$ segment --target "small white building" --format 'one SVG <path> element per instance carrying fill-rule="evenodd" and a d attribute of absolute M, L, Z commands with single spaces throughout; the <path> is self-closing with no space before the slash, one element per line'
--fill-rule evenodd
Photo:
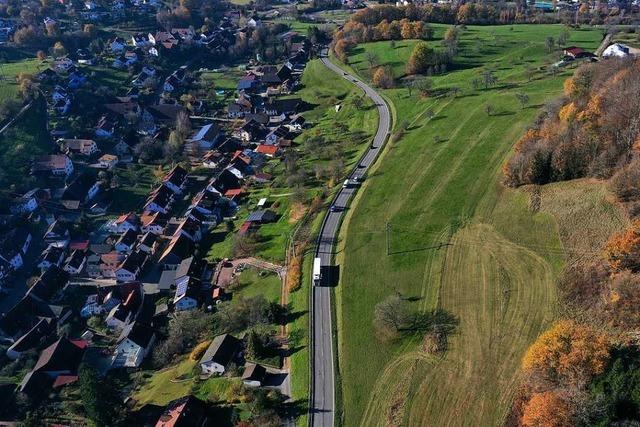
<path fill-rule="evenodd" d="M 241 349 L 241 341 L 229 334 L 216 336 L 204 354 L 200 361 L 200 366 L 203 374 L 210 375 L 216 374 L 219 375 L 223 374 L 229 364 L 235 357 Z"/>
<path fill-rule="evenodd" d="M 112 367 L 124 367 L 135 368 L 139 367 L 144 359 L 149 353 L 155 341 L 155 332 L 149 327 L 138 322 L 133 322 L 125 327 L 118 339 L 117 344 L 112 361 Z"/>

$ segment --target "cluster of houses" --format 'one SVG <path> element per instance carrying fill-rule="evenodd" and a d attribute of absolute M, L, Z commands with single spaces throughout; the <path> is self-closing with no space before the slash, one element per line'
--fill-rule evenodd
<path fill-rule="evenodd" d="M 190 161 L 168 168 L 138 208 L 127 212 L 114 212 L 110 199 L 111 186 L 98 171 L 115 171 L 119 164 L 132 162 L 134 150 L 125 135 L 149 136 L 161 142 L 186 108 L 174 100 L 190 88 L 192 74 L 186 64 L 163 74 L 146 60 L 153 50 L 169 51 L 187 44 L 221 50 L 234 41 L 231 24 L 203 34 L 186 28 L 132 36 L 131 40 L 113 39 L 106 48 L 116 55 L 112 67 L 137 68 L 125 96 L 106 95 L 88 137 L 79 138 L 55 128 L 51 153 L 33 158 L 32 174 L 38 178 L 39 187 L 11 199 L 11 216 L 24 220 L 0 237 L 0 283 L 25 265 L 35 229 L 22 223 L 41 224 L 44 230 L 33 263 L 39 273 L 23 297 L 0 318 L 0 336 L 12 343 L 6 355 L 15 360 L 35 351 L 39 354 L 36 364 L 23 379 L 18 390 L 33 397 L 77 382 L 79 365 L 99 359 L 102 373 L 119 368 L 138 369 L 151 352 L 159 337 L 158 324 L 168 313 L 200 309 L 211 310 L 229 295 L 215 283 L 217 265 L 205 260 L 199 246 L 206 235 L 227 218 L 234 216 L 252 186 L 268 185 L 274 178 L 263 169 L 292 147 L 294 138 L 305 128 L 304 103 L 294 95 L 312 48 L 307 38 L 291 31 L 280 36 L 290 47 L 290 56 L 280 66 L 266 65 L 249 67 L 237 85 L 237 95 L 224 111 L 197 122 L 183 147 Z M 88 51 L 77 51 L 76 60 L 59 59 L 38 75 L 49 105 L 51 116 L 67 115 L 74 106 L 75 93 L 90 77 L 81 70 L 97 61 Z M 263 366 L 244 362 L 243 340 L 227 334 L 216 337 L 198 362 L 202 375 L 223 375 L 230 364 L 245 365 L 242 379 L 247 386 L 263 386 L 269 375 Z M 171 402 L 160 417 L 157 425 L 171 425 L 174 419 L 206 417 L 198 400 L 190 397 Z M 278 215 L 267 208 L 267 199 L 261 199 L 237 233 L 249 234 L 265 223 L 278 221 Z M 68 325 L 83 328 L 79 339 L 69 339 L 59 332 Z M 96 219 L 91 230 L 79 228 L 78 219 L 86 215 Z M 158 96 L 140 97 L 141 89 L 153 89 Z M 68 297 L 80 289 L 84 304 Z M 90 326 L 95 317 L 101 318 L 101 327 Z M 157 304 L 159 296 L 166 297 L 166 303 Z M 190 107 L 191 112 L 202 107 L 202 103 Z M 111 337 L 105 347 L 103 337 Z"/>

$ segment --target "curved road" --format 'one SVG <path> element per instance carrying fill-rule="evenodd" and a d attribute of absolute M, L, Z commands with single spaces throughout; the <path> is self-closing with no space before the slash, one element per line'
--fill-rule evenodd
<path fill-rule="evenodd" d="M 346 206 L 357 190 L 358 185 L 340 189 L 334 200 L 333 205 L 337 209 L 330 209 L 323 222 L 316 246 L 316 257 L 321 258 L 322 274 L 322 285 L 312 286 L 311 317 L 312 338 L 311 345 L 311 376 L 309 424 L 314 427 L 333 427 L 335 415 L 335 402 L 333 332 L 331 313 L 331 287 L 335 282 L 331 276 L 334 247 Z M 390 130 L 391 118 L 389 109 L 383 98 L 372 88 L 352 75 L 345 73 L 342 69 L 335 65 L 323 54 L 321 60 L 325 66 L 342 78 L 346 79 L 362 89 L 366 95 L 376 104 L 379 115 L 378 129 L 372 144 L 349 177 L 353 180 L 362 177 L 376 160 L 378 155 L 383 148 Z"/>

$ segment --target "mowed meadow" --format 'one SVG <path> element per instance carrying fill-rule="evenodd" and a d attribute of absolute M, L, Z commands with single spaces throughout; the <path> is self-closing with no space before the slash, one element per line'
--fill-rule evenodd
<path fill-rule="evenodd" d="M 382 160 L 372 172 L 350 209 L 342 233 L 337 262 L 341 265 L 341 283 L 336 289 L 342 417 L 344 426 L 373 425 L 491 426 L 503 424 L 519 379 L 520 360 L 527 347 L 554 320 L 556 308 L 556 278 L 567 261 L 576 256 L 590 256 L 589 249 L 602 244 L 611 230 L 621 229 L 626 220 L 610 202 L 606 188 L 599 182 L 578 181 L 539 188 L 508 189 L 501 185 L 501 167 L 505 158 L 545 103 L 561 95 L 563 80 L 573 71 L 568 69 L 551 76 L 544 67 L 556 60 L 545 47 L 545 37 L 557 37 L 564 27 L 551 25 L 516 25 L 506 26 L 466 27 L 461 34 L 460 53 L 451 72 L 432 78 L 435 93 L 457 86 L 458 96 L 424 97 L 403 87 L 382 91 L 392 107 L 395 127 L 406 121 L 407 131 L 399 141 L 389 143 Z M 421 351 L 421 335 L 389 343 L 378 338 L 373 323 L 375 305 L 396 292 L 412 300 L 415 308 L 427 312 L 438 308 L 456 317 L 457 325 L 448 342 L 448 350 L 439 357 Z M 353 48 L 347 67 L 370 80 L 369 52 L 374 53 L 380 64 L 392 66 L 396 77 L 403 77 L 405 64 L 416 41 L 374 42 Z M 568 44 L 595 51 L 603 36 L 598 29 L 572 30 Z M 471 82 L 489 68 L 499 80 L 495 86 L 475 89 Z M 530 100 L 523 107 L 515 93 L 525 93 Z M 442 37 L 446 26 L 436 26 L 436 37 Z M 427 42 L 440 47 L 439 40 Z"/>

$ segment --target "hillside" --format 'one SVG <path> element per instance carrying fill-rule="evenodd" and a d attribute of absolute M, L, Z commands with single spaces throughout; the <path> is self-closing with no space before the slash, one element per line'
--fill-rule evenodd
<path fill-rule="evenodd" d="M 446 93 L 448 88 L 458 87 L 458 95 L 426 98 L 405 88 L 383 90 L 393 109 L 396 131 L 404 121 L 406 130 L 398 142 L 392 143 L 378 169 L 372 173 L 343 231 L 341 286 L 336 289 L 339 327 L 340 371 L 344 404 L 344 425 L 498 425 L 504 421 L 519 379 L 519 362 L 528 345 L 553 321 L 556 301 L 556 279 L 566 261 L 566 251 L 585 237 L 580 226 L 567 220 L 567 208 L 548 190 L 540 197 L 536 189 L 508 189 L 502 186 L 500 168 L 507 154 L 546 103 L 561 94 L 562 82 L 572 70 L 553 75 L 539 68 L 553 61 L 547 50 L 543 36 L 559 36 L 562 26 L 469 27 L 461 31 L 460 50 L 451 72 L 433 77 L 433 93 Z M 403 295 L 425 314 L 437 308 L 455 317 L 457 324 L 443 356 L 431 356 L 420 350 L 421 335 L 411 335 L 393 343 L 379 340 L 373 325 L 375 306 L 393 293 Z M 401 77 L 415 40 L 386 42 L 363 44 L 350 51 L 349 66 L 364 78 L 370 77 L 366 58 L 374 52 L 380 64 L 392 67 L 396 78 Z M 623 215 L 610 205 L 606 189 L 590 190 L 571 183 L 595 202 L 575 206 L 571 214 L 608 229 L 590 235 L 590 244 L 603 244 L 610 229 L 623 227 Z M 569 42 L 594 51 L 602 35 L 594 30 L 573 30 Z M 486 88 L 471 85 L 484 70 L 492 70 L 499 83 Z M 436 40 L 428 43 L 437 46 L 446 27 L 434 26 Z M 526 93 L 529 102 L 521 106 L 515 93 Z"/>

